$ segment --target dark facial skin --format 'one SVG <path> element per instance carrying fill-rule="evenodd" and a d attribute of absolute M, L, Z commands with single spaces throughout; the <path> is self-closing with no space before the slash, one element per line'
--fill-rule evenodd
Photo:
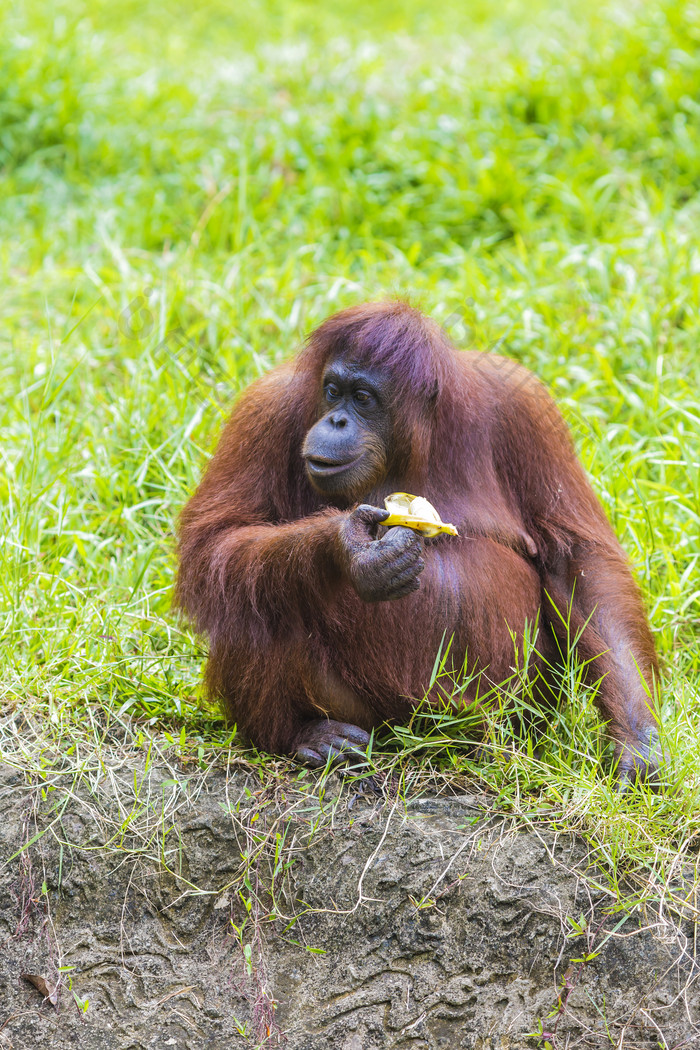
<path fill-rule="evenodd" d="M 307 477 L 314 488 L 330 500 L 352 503 L 377 485 L 385 476 L 387 468 L 387 453 L 391 437 L 391 421 L 387 403 L 387 381 L 381 373 L 340 358 L 330 362 L 324 373 L 319 408 L 319 421 L 308 431 L 302 451 L 306 464 Z"/>

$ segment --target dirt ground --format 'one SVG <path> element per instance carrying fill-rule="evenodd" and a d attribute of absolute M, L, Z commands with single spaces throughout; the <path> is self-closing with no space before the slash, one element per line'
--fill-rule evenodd
<path fill-rule="evenodd" d="M 270 793 L 249 771 L 210 773 L 181 787 L 159 770 L 134 767 L 91 792 L 29 785 L 22 773 L 5 767 L 0 780 L 0 1047 L 102 1050 L 138 1050 L 160 1047 L 221 1050 L 278 1045 L 294 1050 L 373 1050 L 378 1048 L 513 1050 L 532 1046 L 657 1048 L 693 1044 L 700 1007 L 693 929 L 683 921 L 611 912 L 611 894 L 597 887 L 582 845 L 571 839 L 514 830 L 507 820 L 485 819 L 471 796 L 419 799 L 405 807 L 369 791 L 346 792 L 339 803 L 313 801 Z M 43 978 L 56 1006 L 21 974 Z M 128 810 L 130 775 L 139 788 Z M 177 806 L 168 808 L 174 789 L 183 790 Z"/>

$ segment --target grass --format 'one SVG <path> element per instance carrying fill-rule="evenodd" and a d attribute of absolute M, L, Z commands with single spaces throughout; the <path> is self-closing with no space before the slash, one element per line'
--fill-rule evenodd
<path fill-rule="evenodd" d="M 288 766 L 243 750 L 199 691 L 203 646 L 170 612 L 174 524 L 239 389 L 291 352 L 309 330 L 335 309 L 384 294 L 404 294 L 445 324 L 459 346 L 502 349 L 546 380 L 572 425 L 579 451 L 642 584 L 665 669 L 664 720 L 680 791 L 658 798 L 642 790 L 621 798 L 598 763 L 604 746 L 589 694 L 571 668 L 572 703 L 558 714 L 539 754 L 495 715 L 485 754 L 476 763 L 463 746 L 464 726 L 452 712 L 426 713 L 380 738 L 375 755 L 378 771 L 408 789 L 478 787 L 486 807 L 587 838 L 616 908 L 663 900 L 697 920 L 676 877 L 689 865 L 700 831 L 700 394 L 700 255 L 695 234 L 700 216 L 700 7 L 678 0 L 590 4 L 511 1 L 507 5 L 394 3 L 313 5 L 302 0 L 177 5 L 38 0 L 0 11 L 0 457 L 0 622 L 2 626 L 0 756 L 37 777 L 86 776 L 124 752 L 180 756 L 201 766 L 239 756 L 269 776 L 288 776 Z"/>

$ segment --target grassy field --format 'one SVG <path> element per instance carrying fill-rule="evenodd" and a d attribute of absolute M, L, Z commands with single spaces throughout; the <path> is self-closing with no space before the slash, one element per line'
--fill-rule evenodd
<path fill-rule="evenodd" d="M 681 792 L 658 798 L 642 790 L 619 798 L 609 777 L 597 772 L 601 735 L 586 690 L 571 682 L 577 699 L 559 718 L 540 758 L 495 726 L 491 757 L 475 764 L 459 745 L 460 725 L 449 715 L 384 739 L 385 762 L 408 778 L 477 785 L 488 805 L 582 833 L 621 896 L 623 874 L 635 873 L 638 900 L 666 896 L 700 829 L 700 409 L 698 347 L 700 336 L 700 7 L 680 1 L 591 5 L 511 1 L 505 5 L 377 1 L 370 5 L 269 0 L 246 4 L 35 0 L 0 16 L 0 452 L 0 614 L 2 618 L 0 756 L 37 776 L 97 770 L 108 754 L 148 751 L 204 764 L 230 758 L 231 733 L 199 694 L 203 646 L 170 612 L 174 524 L 236 395 L 249 380 L 292 353 L 309 330 L 333 311 L 362 300 L 399 292 L 444 323 L 460 347 L 498 348 L 528 365 L 549 385 L 574 429 L 577 446 L 642 585 L 665 666 L 664 716 Z M 290 767 L 247 754 L 272 776 Z"/>

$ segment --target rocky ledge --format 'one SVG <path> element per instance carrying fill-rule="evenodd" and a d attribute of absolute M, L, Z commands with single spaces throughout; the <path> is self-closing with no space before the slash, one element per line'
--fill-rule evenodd
<path fill-rule="evenodd" d="M 163 1047 L 219 1050 L 280 1045 L 293 1050 L 373 1050 L 377 1048 L 514 1050 L 533 1046 L 650 1048 L 694 1044 L 700 1008 L 694 932 L 687 919 L 613 911 L 614 899 L 588 864 L 584 846 L 573 839 L 517 829 L 506 819 L 488 817 L 471 796 L 396 801 L 359 784 L 334 795 L 334 778 L 306 793 L 280 779 L 267 785 L 251 767 L 191 774 L 126 765 L 85 782 L 65 773 L 30 782 L 21 771 L 5 768 L 0 779 L 0 1047 L 121 1050 Z"/>

